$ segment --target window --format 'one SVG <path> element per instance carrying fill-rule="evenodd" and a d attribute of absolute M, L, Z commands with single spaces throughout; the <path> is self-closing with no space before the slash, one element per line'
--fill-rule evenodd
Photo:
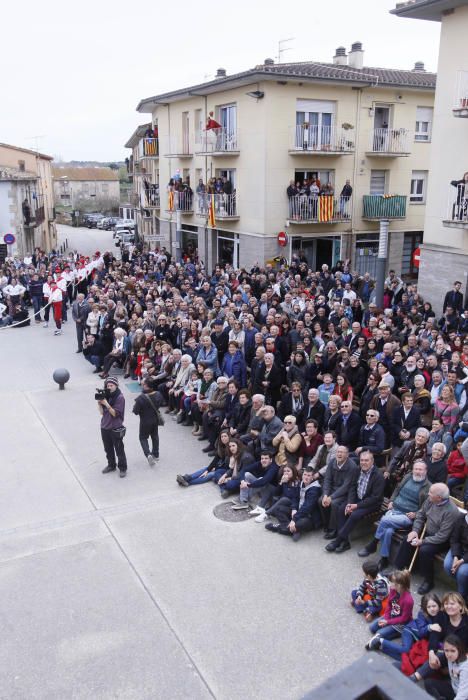
<path fill-rule="evenodd" d="M 83 183 L 82 186 L 82 191 L 83 195 L 89 195 L 89 183 Z"/>
<path fill-rule="evenodd" d="M 383 170 L 371 170 L 370 187 L 370 195 L 381 195 L 386 193 L 387 181 L 387 171 Z"/>
<path fill-rule="evenodd" d="M 109 184 L 107 183 L 102 183 L 102 193 L 107 195 L 109 192 Z"/>
<path fill-rule="evenodd" d="M 18 167 L 20 172 L 25 172 L 25 161 L 23 160 L 19 160 L 18 163 Z"/>
<path fill-rule="evenodd" d="M 335 178 L 335 170 L 321 170 L 307 171 L 295 170 L 295 174 L 294 176 L 295 182 L 300 181 L 301 185 L 304 180 L 308 180 L 310 181 L 318 179 L 320 181 L 321 185 L 329 183 L 334 186 Z"/>
<path fill-rule="evenodd" d="M 431 140 L 432 119 L 433 115 L 433 108 L 423 107 L 417 107 L 416 113 L 415 136 L 415 141 L 428 142 Z"/>
<path fill-rule="evenodd" d="M 427 171 L 413 171 L 412 173 L 410 191 L 410 203 L 417 203 L 421 204 L 425 203 L 426 192 L 427 178 Z"/>
<path fill-rule="evenodd" d="M 302 149 L 306 141 L 306 146 L 305 150 L 320 150 L 328 148 L 332 141 L 332 130 L 334 121 L 335 103 L 317 100 L 297 99 L 296 104 L 296 146 L 300 145 Z"/>

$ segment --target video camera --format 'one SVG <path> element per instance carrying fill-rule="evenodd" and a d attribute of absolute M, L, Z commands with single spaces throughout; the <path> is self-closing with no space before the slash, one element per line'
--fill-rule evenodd
<path fill-rule="evenodd" d="M 98 388 L 96 388 L 96 392 L 94 396 L 94 397 L 96 401 L 100 401 L 105 400 L 109 398 L 110 394 L 109 390 L 106 388 L 102 389 Z"/>

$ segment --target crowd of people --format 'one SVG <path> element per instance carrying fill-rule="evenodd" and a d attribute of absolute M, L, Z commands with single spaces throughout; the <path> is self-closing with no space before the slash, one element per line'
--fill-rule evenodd
<path fill-rule="evenodd" d="M 140 418 L 140 443 L 150 466 L 160 457 L 157 427 L 163 423 L 162 411 L 199 440 L 206 462 L 203 468 L 176 475 L 181 489 L 212 481 L 218 493 L 234 510 L 243 510 L 269 531 L 298 542 L 309 532 L 322 533 L 327 556 L 351 550 L 351 535 L 356 526 L 378 524 L 374 535 L 356 554 L 364 559 L 365 582 L 353 594 L 353 606 L 365 616 L 374 635 L 368 646 L 399 658 L 392 637 L 402 636 L 401 650 L 410 653 L 414 642 L 429 639 L 425 657 L 413 673 L 413 680 L 426 679 L 430 693 L 438 692 L 430 675 L 442 667 L 460 666 L 468 638 L 468 517 L 461 506 L 468 501 L 465 484 L 468 473 L 468 314 L 458 280 L 446 294 L 439 316 L 419 294 L 416 285 L 406 284 L 391 270 L 386 280 L 383 307 L 375 304 L 375 284 L 368 274 L 357 276 L 346 261 L 313 272 L 302 255 L 295 256 L 287 267 L 255 266 L 249 270 L 217 265 L 210 274 L 196 258 L 176 263 L 166 249 L 144 252 L 136 246 L 126 259 L 116 260 L 110 252 L 90 257 L 35 254 L 29 258 L 8 260 L 0 270 L 0 287 L 7 317 L 19 306 L 32 304 L 37 324 L 53 299 L 54 316 L 64 319 L 69 304 L 76 329 L 77 349 L 105 382 L 107 394 L 99 399 L 108 464 L 103 473 L 128 468 L 122 449 L 123 416 L 117 366 L 125 378 L 140 382 L 143 391 L 133 409 Z M 435 559 L 442 556 L 446 573 L 453 579 L 459 593 L 448 593 L 441 602 L 433 595 Z M 417 553 L 415 565 L 424 578 L 418 590 L 423 597 L 421 617 L 413 618 L 408 569 Z M 426 624 L 436 608 L 441 631 Z"/>

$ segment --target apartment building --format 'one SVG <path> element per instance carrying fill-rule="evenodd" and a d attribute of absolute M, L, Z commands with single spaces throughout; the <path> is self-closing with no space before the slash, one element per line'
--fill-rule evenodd
<path fill-rule="evenodd" d="M 428 191 L 428 202 L 425 213 L 424 242 L 421 251 L 419 286 L 421 293 L 440 311 L 444 294 L 456 279 L 462 281 L 466 300 L 468 296 L 468 190 L 462 182 L 464 175 L 468 169 L 468 56 L 466 50 L 466 38 L 468 31 L 468 0 L 422 0 L 399 4 L 392 12 L 400 17 L 440 22 L 441 28 L 438 67 L 438 76 L 435 100 Z"/>
<path fill-rule="evenodd" d="M 0 237 L 1 255 L 24 255 L 33 251 L 36 246 L 48 251 L 55 247 L 57 241 L 51 167 L 52 157 L 35 151 L 6 144 L 0 143 Z M 13 234 L 16 242 L 6 247 L 4 243 L 5 234 Z"/>
<path fill-rule="evenodd" d="M 105 167 L 71 167 L 55 166 L 53 170 L 53 181 L 55 201 L 58 206 L 84 211 L 108 211 L 118 208 L 120 200 L 120 187 L 118 171 Z"/>
<path fill-rule="evenodd" d="M 380 218 L 390 219 L 389 265 L 409 277 L 416 275 L 410 255 L 422 241 L 436 76 L 417 63 L 408 70 L 365 67 L 362 44 L 355 42 L 348 55 L 342 46 L 337 49 L 332 63 L 275 64 L 272 58 L 249 70 L 229 76 L 220 68 L 215 80 L 141 100 L 136 110 L 152 119 L 138 128 L 126 144 L 132 151 L 131 165 L 142 231 L 153 240 L 172 246 L 175 253 L 197 249 L 200 257 L 211 265 L 220 259 L 242 267 L 302 250 L 313 268 L 350 256 L 357 270 L 375 272 Z M 221 177 L 228 182 L 227 192 L 214 196 L 215 226 L 209 226 L 209 199 L 197 195 L 197 182 Z M 327 197 L 287 196 L 288 183 L 307 180 L 329 185 Z M 171 178 L 189 179 L 194 196 L 175 198 L 166 191 Z M 352 188 L 351 196 L 340 196 L 348 180 Z M 286 233 L 287 246 L 279 246 L 278 234 Z"/>

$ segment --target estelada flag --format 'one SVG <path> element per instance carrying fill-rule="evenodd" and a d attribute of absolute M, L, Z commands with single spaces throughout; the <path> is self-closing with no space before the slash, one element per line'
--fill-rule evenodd
<path fill-rule="evenodd" d="M 333 216 L 333 195 L 319 195 L 318 220 L 321 222 L 327 222 L 332 220 Z"/>
<path fill-rule="evenodd" d="M 209 207 L 208 214 L 208 226 L 212 228 L 216 228 L 215 213 L 214 194 L 211 194 L 210 197 Z"/>
<path fill-rule="evenodd" d="M 170 190 L 168 196 L 168 207 L 169 211 L 173 211 L 174 209 L 174 194 L 172 190 Z"/>

